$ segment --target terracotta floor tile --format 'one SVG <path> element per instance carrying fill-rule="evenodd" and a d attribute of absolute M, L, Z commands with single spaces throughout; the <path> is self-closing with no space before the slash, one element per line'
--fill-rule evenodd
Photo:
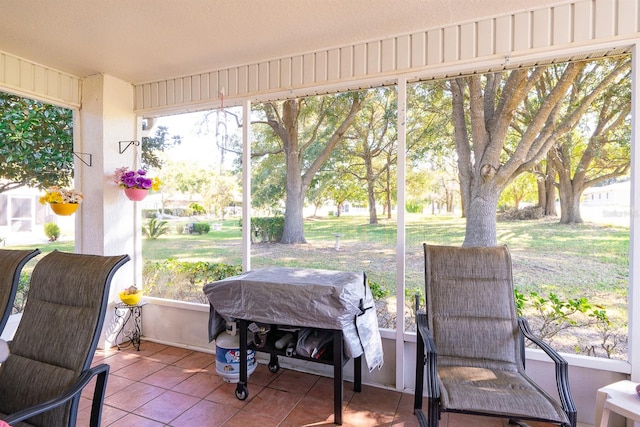
<path fill-rule="evenodd" d="M 194 373 L 179 367 L 173 366 L 166 366 L 161 369 L 142 379 L 141 382 L 168 389 L 171 389 L 194 374 Z"/>
<path fill-rule="evenodd" d="M 317 375 L 313 375 L 302 372 L 286 369 L 275 379 L 268 386 L 272 388 L 288 392 L 302 395 L 306 394 L 317 381 L 319 377 Z"/>
<path fill-rule="evenodd" d="M 361 393 L 354 393 L 348 404 L 348 408 L 357 411 L 362 410 L 367 411 L 375 411 L 376 413 L 393 416 L 397 409 L 400 401 L 401 393 L 396 391 L 364 385 L 363 384 Z"/>
<path fill-rule="evenodd" d="M 334 390 L 334 385 L 333 378 L 319 377 L 319 378 L 306 395 L 320 399 L 327 399 L 331 402 L 333 402 Z M 355 392 L 353 390 L 353 383 L 345 382 L 343 384 L 343 401 L 345 404 L 351 400 Z"/>
<path fill-rule="evenodd" d="M 414 394 L 402 393 L 400 397 L 400 401 L 396 410 L 396 416 L 403 416 L 407 415 L 409 416 L 413 416 L 414 400 Z M 426 408 L 426 402 L 423 402 L 423 408 Z"/>
<path fill-rule="evenodd" d="M 226 422 L 222 425 L 225 427 L 262 427 L 279 426 L 279 420 L 261 414 L 257 414 L 251 411 L 248 411 L 241 409 Z"/>
<path fill-rule="evenodd" d="M 170 426 L 175 427 L 213 426 L 223 426 L 231 417 L 237 413 L 240 409 L 205 400 L 201 400 L 170 423 Z"/>
<path fill-rule="evenodd" d="M 394 427 L 420 427 L 417 417 L 413 416 L 406 415 L 404 416 L 395 416 L 393 420 L 392 425 Z M 443 425 L 442 425 L 442 427 L 447 427 Z"/>
<path fill-rule="evenodd" d="M 214 356 L 209 354 L 144 341 L 139 352 L 130 348 L 119 351 L 97 351 L 93 363 L 108 363 L 112 366 L 107 385 L 107 395 L 103 408 L 102 427 L 109 427 L 197 427 L 202 426 L 225 427 L 313 427 L 334 425 L 333 400 L 333 379 L 286 369 L 272 373 L 265 364 L 260 364 L 249 378 L 247 399 L 242 401 L 235 398 L 236 384 L 228 383 L 216 374 Z M 413 394 L 364 385 L 360 393 L 353 392 L 353 382 L 343 383 L 343 427 L 418 427 L 417 417 L 413 414 Z M 494 418 L 444 413 L 440 423 L 440 427 L 507 427 L 507 420 Z M 84 390 L 79 406 L 78 426 L 88 425 L 92 390 Z M 532 427 L 552 427 L 543 423 L 531 423 Z M 422 407 L 427 408 L 424 398 Z"/>
<path fill-rule="evenodd" d="M 191 350 L 184 349 L 173 347 L 168 347 L 166 348 L 154 353 L 149 356 L 145 356 L 147 359 L 167 364 L 172 364 L 192 354 L 194 352 Z"/>
<path fill-rule="evenodd" d="M 123 417 L 127 415 L 127 411 L 107 405 L 103 405 L 102 414 L 101 425 L 105 426 L 110 425 L 118 420 Z M 90 405 L 78 411 L 77 426 L 88 426 L 90 421 L 91 408 Z"/>
<path fill-rule="evenodd" d="M 169 348 L 169 346 L 162 344 L 156 343 L 149 341 L 143 341 L 140 346 L 139 351 L 131 347 L 121 351 L 131 352 L 136 354 L 141 357 L 147 357 L 165 349 Z"/>
<path fill-rule="evenodd" d="M 308 396 L 304 396 L 300 401 L 286 417 L 281 424 L 282 427 L 296 427 L 306 425 L 333 425 L 334 421 L 334 408 L 332 399 L 318 399 Z"/>
<path fill-rule="evenodd" d="M 277 419 L 283 419 L 294 407 L 301 399 L 301 395 L 269 388 L 265 388 L 246 404 L 245 410 L 261 414 Z"/>
<path fill-rule="evenodd" d="M 278 372 L 274 373 L 270 371 L 266 365 L 259 364 L 256 368 L 254 372 L 249 376 L 248 382 L 249 386 L 255 384 L 263 387 L 268 385 L 280 376 L 284 370 L 280 369 Z M 215 367 L 213 372 L 215 373 Z"/>
<path fill-rule="evenodd" d="M 387 414 L 381 413 L 373 409 L 364 409 L 362 408 L 355 410 L 349 406 L 343 410 L 343 427 L 369 427 L 390 426 L 393 421 L 393 414 Z"/>
<path fill-rule="evenodd" d="M 135 413 L 141 416 L 164 423 L 168 423 L 199 402 L 198 398 L 171 391 L 167 391 L 159 396 L 138 408 Z"/>
<path fill-rule="evenodd" d="M 184 368 L 191 369 L 196 369 L 200 370 L 206 367 L 215 362 L 215 355 L 206 353 L 198 352 L 192 352 L 192 353 L 180 359 L 173 363 L 173 365 Z"/>
<path fill-rule="evenodd" d="M 172 390 L 178 392 L 201 398 L 205 397 L 225 383 L 219 375 L 202 372 L 197 372 L 172 388 Z"/>
<path fill-rule="evenodd" d="M 159 422 L 142 417 L 135 414 L 128 414 L 111 424 L 109 424 L 109 427 L 161 427 L 165 425 Z"/>
<path fill-rule="evenodd" d="M 141 359 L 123 368 L 117 370 L 112 374 L 114 375 L 126 378 L 132 380 L 138 381 L 158 371 L 168 365 L 152 360 L 145 359 Z"/>
<path fill-rule="evenodd" d="M 105 404 L 117 408 L 130 412 L 131 412 L 158 396 L 167 390 L 147 384 L 141 383 L 134 383 L 133 385 L 117 392 L 112 395 L 105 398 Z"/>
<path fill-rule="evenodd" d="M 204 398 L 204 399 L 229 406 L 238 408 L 239 409 L 244 407 L 256 396 L 263 390 L 263 387 L 249 385 L 248 390 L 249 394 L 246 400 L 238 400 L 235 395 L 236 384 L 233 384 L 224 382 L 212 392 Z"/>
<path fill-rule="evenodd" d="M 127 378 L 114 375 L 109 375 L 107 381 L 106 396 L 109 396 L 117 392 L 133 385 L 135 381 Z"/>
<path fill-rule="evenodd" d="M 138 355 L 130 353 L 123 353 L 118 353 L 111 355 L 103 359 L 102 363 L 107 363 L 110 367 L 110 374 L 116 371 L 139 361 L 142 358 Z"/>

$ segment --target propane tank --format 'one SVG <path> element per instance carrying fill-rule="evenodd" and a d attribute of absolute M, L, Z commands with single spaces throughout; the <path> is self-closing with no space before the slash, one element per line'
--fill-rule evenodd
<path fill-rule="evenodd" d="M 224 381 L 230 383 L 238 383 L 240 374 L 240 344 L 239 337 L 236 333 L 236 327 L 235 322 L 227 322 L 227 328 L 216 337 L 216 373 L 223 378 Z M 247 378 L 256 370 L 255 350 L 247 349 Z"/>

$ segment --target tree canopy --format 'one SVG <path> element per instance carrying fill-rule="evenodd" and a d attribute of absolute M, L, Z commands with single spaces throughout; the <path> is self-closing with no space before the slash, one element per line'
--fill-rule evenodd
<path fill-rule="evenodd" d="M 71 110 L 6 93 L 0 92 L 0 193 L 25 186 L 44 189 L 50 186 L 69 186 L 73 177 L 73 168 L 74 164 L 72 114 Z"/>

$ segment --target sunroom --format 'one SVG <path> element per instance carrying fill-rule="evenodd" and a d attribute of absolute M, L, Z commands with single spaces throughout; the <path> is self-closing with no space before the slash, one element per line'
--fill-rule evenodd
<path fill-rule="evenodd" d="M 4 1 L 0 6 L 0 90 L 72 109 L 74 118 L 75 186 L 86 196 L 82 208 L 75 215 L 75 251 L 103 255 L 129 253 L 132 259 L 115 278 L 111 295 L 115 306 L 119 290 L 132 283 L 142 283 L 142 222 L 139 206 L 122 198 L 109 180 L 115 168 L 136 163 L 146 120 L 173 115 L 235 106 L 247 118 L 254 103 L 380 87 L 395 87 L 398 95 L 398 166 L 406 162 L 404 117 L 408 84 L 547 64 L 630 54 L 632 65 L 632 106 L 636 103 L 637 42 L 640 31 L 640 3 L 636 0 L 515 1 L 432 1 L 320 3 L 310 2 L 234 2 L 219 4 L 202 0 L 177 3 L 145 1 L 132 3 L 74 2 L 36 1 L 25 4 Z M 639 381 L 638 362 L 640 339 L 636 327 L 640 306 L 636 274 L 635 225 L 636 151 L 632 145 L 629 274 L 628 361 L 566 355 L 579 423 L 593 424 L 596 392 L 602 386 L 624 379 Z M 160 344 L 215 353 L 215 345 L 208 341 L 209 306 L 149 297 L 144 309 L 143 339 Z M 381 329 L 385 360 L 383 369 L 363 373 L 363 383 L 410 393 L 414 387 L 416 333 L 406 331 L 403 316 L 398 316 L 395 329 Z M 404 235 L 405 213 L 399 208 L 395 246 L 397 311 L 401 313 L 406 304 L 405 287 L 407 242 Z M 547 379 L 554 366 L 537 350 L 527 350 L 528 372 L 553 394 L 554 384 Z M 243 168 L 242 218 L 251 217 L 250 166 Z M 242 269 L 252 269 L 250 228 L 244 220 L 242 232 Z M 242 127 L 242 165 L 251 165 L 252 129 Z M 397 205 L 405 205 L 406 184 L 399 166 Z M 639 129 L 637 116 L 632 114 L 631 145 Z M 110 348 L 114 344 L 105 337 L 99 348 Z M 354 375 L 352 365 L 347 364 L 346 376 Z"/>

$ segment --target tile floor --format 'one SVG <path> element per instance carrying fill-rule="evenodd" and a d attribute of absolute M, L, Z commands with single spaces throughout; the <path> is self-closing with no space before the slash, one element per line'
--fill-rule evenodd
<path fill-rule="evenodd" d="M 254 427 L 285 426 L 289 427 L 333 425 L 333 379 L 281 368 L 277 373 L 271 373 L 265 365 L 259 365 L 249 379 L 249 398 L 243 402 L 235 398 L 235 385 L 226 383 L 215 373 L 215 357 L 210 354 L 143 341 L 139 352 L 132 348 L 123 349 L 97 350 L 93 364 L 107 363 L 111 366 L 103 412 L 102 426 L 117 427 L 152 427 L 161 426 L 184 427 Z M 344 383 L 343 427 L 391 426 L 398 427 L 418 426 L 417 420 L 412 412 L 412 395 L 364 385 L 361 393 L 353 393 L 351 383 Z M 443 427 L 505 427 L 507 423 L 497 419 L 444 414 L 440 424 Z M 83 393 L 78 416 L 78 426 L 87 426 L 90 412 L 89 387 Z M 531 424 L 532 427 L 542 427 L 548 424 Z"/>

